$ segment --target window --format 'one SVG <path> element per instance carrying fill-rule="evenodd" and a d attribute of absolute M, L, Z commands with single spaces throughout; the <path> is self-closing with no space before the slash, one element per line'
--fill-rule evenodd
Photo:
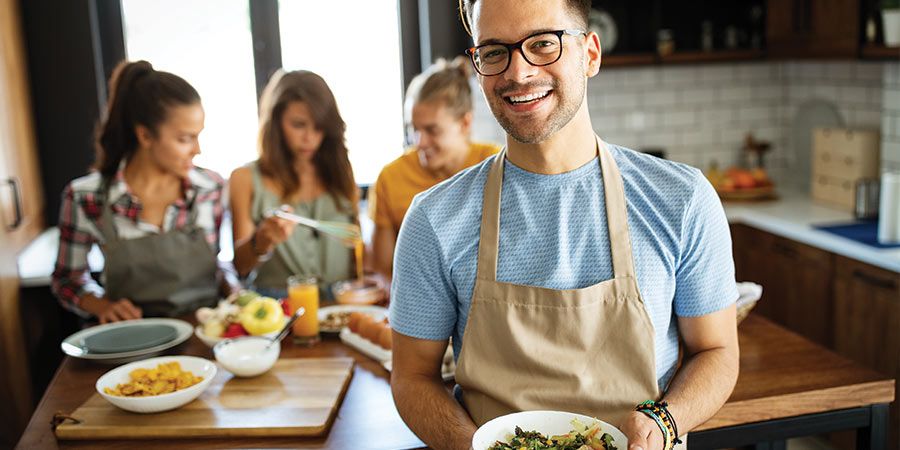
<path fill-rule="evenodd" d="M 329 0 L 280 0 L 279 7 L 282 59 L 285 70 L 311 70 L 324 78 L 334 93 L 343 118 L 347 124 L 347 143 L 357 184 L 372 184 L 384 165 L 402 154 L 403 144 L 402 80 L 398 12 L 398 0 Z"/>
<path fill-rule="evenodd" d="M 122 8 L 127 58 L 131 60 L 148 60 L 157 69 L 171 72 L 184 78 L 195 87 L 200 94 L 205 111 L 205 130 L 200 134 L 201 153 L 195 160 L 197 165 L 214 170 L 227 178 L 233 169 L 256 158 L 257 112 L 256 88 L 248 0 L 122 0 Z"/>

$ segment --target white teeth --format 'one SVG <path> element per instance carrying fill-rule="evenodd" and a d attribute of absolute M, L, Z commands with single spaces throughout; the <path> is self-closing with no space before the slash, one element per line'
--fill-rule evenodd
<path fill-rule="evenodd" d="M 549 91 L 544 91 L 542 92 L 534 93 L 521 96 L 513 96 L 509 97 L 509 100 L 514 103 L 520 103 L 527 102 L 547 96 L 549 93 Z"/>

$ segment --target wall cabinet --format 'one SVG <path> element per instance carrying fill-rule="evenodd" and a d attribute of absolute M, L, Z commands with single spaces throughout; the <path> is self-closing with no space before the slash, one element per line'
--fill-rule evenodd
<path fill-rule="evenodd" d="M 769 56 L 776 58 L 852 58 L 859 54 L 859 32 L 860 0 L 769 0 L 767 4 L 767 40 Z"/>

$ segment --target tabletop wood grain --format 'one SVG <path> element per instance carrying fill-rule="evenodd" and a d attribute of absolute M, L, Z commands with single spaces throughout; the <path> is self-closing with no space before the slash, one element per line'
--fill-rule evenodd
<path fill-rule="evenodd" d="M 741 350 L 741 372 L 734 392 L 722 410 L 695 431 L 893 401 L 895 384 L 891 378 L 862 367 L 752 313 L 739 327 Z M 357 361 L 352 381 L 329 434 L 323 438 L 303 439 L 273 438 L 179 440 L 161 440 L 140 443 L 142 448 L 152 447 L 204 449 L 232 448 L 389 449 L 419 448 L 423 445 L 401 420 L 392 401 L 388 372 L 375 361 L 345 346 L 335 338 L 328 337 L 315 347 L 302 348 L 286 343 L 281 355 L 298 357 L 350 356 Z M 19 444 L 19 448 L 105 448 L 118 449 L 135 448 L 136 441 L 57 441 L 50 428 L 51 419 L 56 411 L 71 412 L 92 395 L 96 379 L 109 368 L 66 357 L 33 416 Z M 174 353 L 211 357 L 211 350 L 193 338 L 175 349 Z"/>

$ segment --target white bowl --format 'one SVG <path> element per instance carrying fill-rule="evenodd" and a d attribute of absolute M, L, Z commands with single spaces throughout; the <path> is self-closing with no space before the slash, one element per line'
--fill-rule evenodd
<path fill-rule="evenodd" d="M 210 348 L 228 338 L 220 337 L 212 337 L 208 336 L 203 333 L 202 325 L 197 325 L 194 329 L 194 335 Z M 268 333 L 259 336 L 271 338 L 277 336 L 281 329 Z M 285 325 L 289 320 L 289 317 L 285 317 L 284 321 Z"/>
<path fill-rule="evenodd" d="M 280 342 L 273 343 L 266 351 L 265 347 L 271 342 L 270 338 L 259 336 L 243 336 L 238 338 L 227 339 L 215 345 L 213 349 L 216 360 L 228 371 L 239 377 L 253 377 L 263 374 L 272 368 L 280 355 Z"/>
<path fill-rule="evenodd" d="M 196 399 L 211 383 L 217 372 L 217 367 L 213 362 L 202 358 L 187 356 L 168 356 L 147 359 L 130 363 L 116 368 L 106 373 L 98 379 L 95 386 L 99 394 L 112 404 L 124 410 L 139 413 L 153 413 L 171 410 L 182 406 Z M 155 369 L 160 363 L 179 362 L 182 370 L 191 372 L 196 376 L 202 376 L 204 380 L 192 386 L 170 393 L 146 397 L 127 397 L 111 395 L 104 392 L 104 388 L 115 389 L 117 385 L 130 382 L 130 372 L 138 368 Z"/>
<path fill-rule="evenodd" d="M 589 427 L 596 422 L 600 423 L 602 432 L 608 433 L 613 437 L 616 447 L 620 450 L 628 449 L 628 441 L 621 431 L 609 424 L 594 418 L 574 413 L 555 411 L 525 411 L 495 418 L 481 426 L 474 434 L 472 444 L 473 450 L 486 450 L 499 441 L 508 442 L 509 437 L 515 435 L 515 427 L 518 426 L 526 431 L 537 431 L 545 435 L 561 435 L 573 431 L 572 419 L 577 419 L 583 424 Z"/>

